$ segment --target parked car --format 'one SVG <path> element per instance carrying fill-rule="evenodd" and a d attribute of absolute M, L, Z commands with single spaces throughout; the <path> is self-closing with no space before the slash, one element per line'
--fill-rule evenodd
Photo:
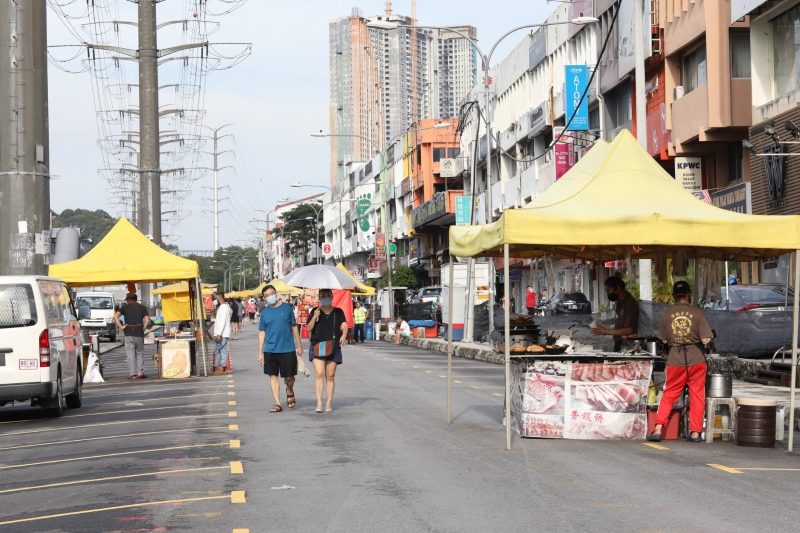
<path fill-rule="evenodd" d="M 82 403 L 81 343 L 79 317 L 75 311 L 72 299 L 65 283 L 59 279 L 42 276 L 0 276 L 0 407 L 12 401 L 26 402 L 46 409 L 54 416 L 61 416 L 64 406 L 77 409 Z"/>
<path fill-rule="evenodd" d="M 745 312 L 784 312 L 787 302 L 785 285 L 775 284 L 747 284 L 745 285 L 729 285 L 728 303 L 725 297 L 726 288 L 721 286 L 722 301 L 704 306 L 711 309 Z M 789 286 L 788 295 L 788 307 L 793 306 L 794 289 Z"/>
<path fill-rule="evenodd" d="M 574 293 L 558 293 L 546 304 L 546 308 L 553 314 L 591 314 L 592 310 L 591 304 L 583 293 L 576 292 Z"/>
<path fill-rule="evenodd" d="M 426 287 L 421 289 L 420 289 L 416 296 L 412 301 L 412 303 L 421 303 L 434 302 L 438 303 L 442 292 L 442 287 Z"/>
<path fill-rule="evenodd" d="M 117 308 L 117 303 L 115 295 L 110 292 L 78 292 L 75 298 L 77 303 L 78 311 L 85 312 L 87 308 L 89 313 L 89 318 L 80 320 L 81 329 L 85 332 L 94 333 L 108 337 L 110 342 L 116 342 L 118 330 L 117 326 L 113 318 Z"/>

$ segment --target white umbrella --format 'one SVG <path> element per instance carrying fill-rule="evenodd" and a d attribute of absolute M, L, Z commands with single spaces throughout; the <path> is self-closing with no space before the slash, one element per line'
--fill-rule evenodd
<path fill-rule="evenodd" d="M 326 265 L 310 265 L 292 271 L 284 277 L 282 281 L 288 285 L 305 288 L 314 289 L 351 289 L 356 287 L 353 279 L 349 277 L 346 273 L 337 268 Z"/>

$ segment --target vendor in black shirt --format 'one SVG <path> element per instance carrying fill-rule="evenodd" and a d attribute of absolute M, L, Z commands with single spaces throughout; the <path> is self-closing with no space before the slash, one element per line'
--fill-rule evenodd
<path fill-rule="evenodd" d="M 322 401 L 323 389 L 325 385 L 323 377 L 327 383 L 327 401 L 324 411 L 332 411 L 331 403 L 334 391 L 334 380 L 337 365 L 342 363 L 342 356 L 341 347 L 345 344 L 348 331 L 346 315 L 342 309 L 332 306 L 332 291 L 328 289 L 320 289 L 319 294 L 320 306 L 311 310 L 306 326 L 310 334 L 311 347 L 309 351 L 309 359 L 315 368 L 315 389 L 317 397 L 317 405 L 316 412 L 323 412 Z M 332 353 L 327 356 L 314 356 L 314 350 L 316 345 L 324 346 L 319 343 L 332 343 L 333 347 Z"/>

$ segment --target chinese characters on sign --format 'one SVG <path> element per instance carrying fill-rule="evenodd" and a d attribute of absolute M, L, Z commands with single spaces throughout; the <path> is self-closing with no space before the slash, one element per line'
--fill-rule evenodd
<path fill-rule="evenodd" d="M 375 256 L 378 261 L 386 261 L 386 235 L 383 233 L 376 233 L 376 252 Z"/>

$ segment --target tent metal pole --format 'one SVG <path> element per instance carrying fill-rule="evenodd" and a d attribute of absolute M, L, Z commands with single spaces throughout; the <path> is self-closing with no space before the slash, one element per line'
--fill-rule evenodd
<path fill-rule="evenodd" d="M 505 407 L 506 429 L 506 449 L 511 451 L 511 426 L 512 422 L 511 417 L 510 372 L 510 302 L 509 289 L 510 285 L 509 278 L 509 244 L 504 244 L 504 319 L 505 368 Z"/>
<path fill-rule="evenodd" d="M 200 345 L 200 350 L 202 354 L 204 378 L 208 376 L 207 365 L 207 357 L 205 341 L 205 334 L 202 303 L 202 290 L 200 280 L 200 278 L 196 278 L 195 282 L 196 300 L 196 310 L 200 336 L 196 340 Z"/>
<path fill-rule="evenodd" d="M 447 353 L 448 357 L 447 366 L 447 404 L 446 423 L 451 424 L 451 399 L 452 377 L 452 360 L 453 346 L 452 344 L 454 316 L 453 302 L 454 296 L 454 257 L 451 256 L 450 259 L 448 281 L 448 340 Z"/>
<path fill-rule="evenodd" d="M 798 320 L 800 313 L 800 300 L 796 293 L 793 300 L 793 323 L 792 340 L 792 358 L 789 415 L 788 452 L 793 452 L 793 444 L 795 405 L 796 377 L 797 365 L 798 335 Z M 794 288 L 796 292 L 800 286 L 800 250 L 795 251 L 795 277 Z"/>

